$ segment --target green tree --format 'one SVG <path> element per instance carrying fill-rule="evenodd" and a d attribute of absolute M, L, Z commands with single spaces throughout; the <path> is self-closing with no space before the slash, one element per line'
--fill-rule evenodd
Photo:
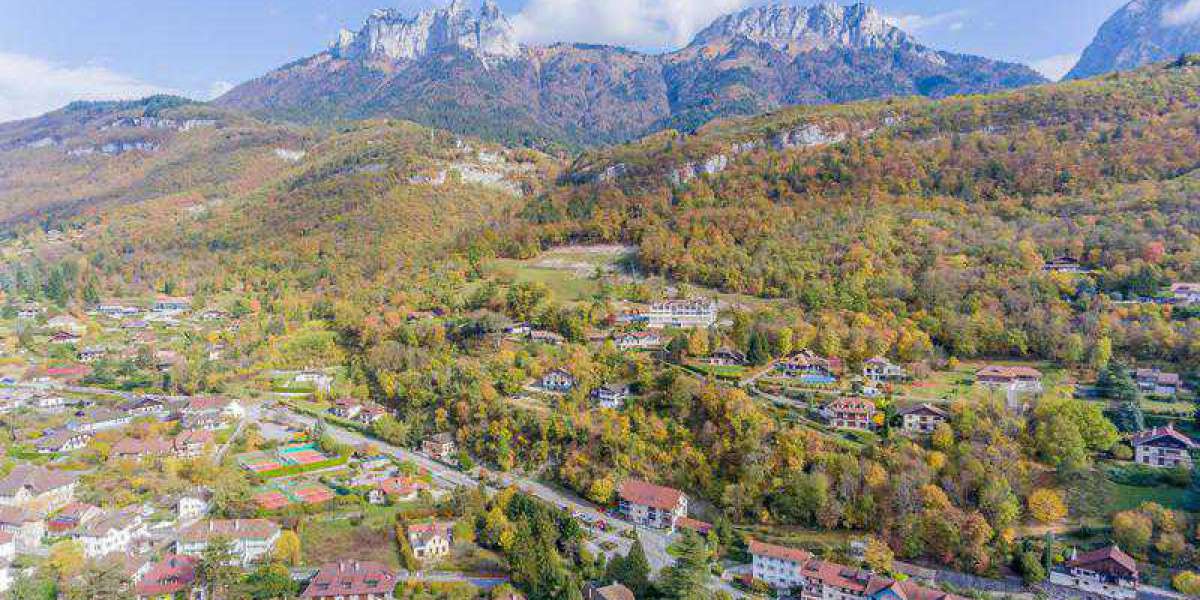
<path fill-rule="evenodd" d="M 704 540 L 693 532 L 686 530 L 676 543 L 677 554 L 675 563 L 663 571 L 658 586 L 660 597 L 669 600 L 706 600 L 712 598 L 708 586 L 711 575 L 709 563 L 710 559 L 710 552 Z"/>
<path fill-rule="evenodd" d="M 607 580 L 620 582 L 631 590 L 637 598 L 646 598 L 650 591 L 650 566 L 640 539 L 635 538 L 628 553 L 624 556 L 614 556 L 608 564 L 605 574 Z"/>
<path fill-rule="evenodd" d="M 299 584 L 293 580 L 287 567 L 277 563 L 267 563 L 260 566 L 250 574 L 237 586 L 238 590 L 237 597 L 246 598 L 253 600 L 275 600 L 295 597 L 299 590 Z"/>
<path fill-rule="evenodd" d="M 223 592 L 237 581 L 240 569 L 236 566 L 236 559 L 231 541 L 223 536 L 217 536 L 209 539 L 202 552 L 196 568 L 197 580 L 210 597 Z"/>

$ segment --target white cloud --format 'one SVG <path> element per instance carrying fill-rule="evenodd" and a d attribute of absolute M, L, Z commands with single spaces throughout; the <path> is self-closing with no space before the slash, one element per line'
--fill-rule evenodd
<path fill-rule="evenodd" d="M 218 98 L 234 88 L 235 84 L 223 80 L 221 81 L 217 81 L 211 84 L 204 98 L 209 100 Z"/>
<path fill-rule="evenodd" d="M 964 26 L 964 19 L 969 12 L 965 9 L 957 9 L 943 12 L 930 14 L 917 14 L 913 13 L 885 15 L 887 22 L 909 33 L 914 34 L 933 29 L 946 28 L 952 31 L 960 31 Z"/>
<path fill-rule="evenodd" d="M 1033 61 L 1030 66 L 1037 71 L 1049 79 L 1056 81 L 1061 80 L 1078 62 L 1080 58 L 1080 53 L 1069 53 L 1065 54 L 1056 55 Z"/>
<path fill-rule="evenodd" d="M 523 43 L 540 44 L 563 41 L 610 44 L 642 48 L 676 48 L 686 45 L 697 32 L 720 16 L 743 8 L 754 3 L 750 0 L 531 0 L 513 20 L 518 36 Z"/>
<path fill-rule="evenodd" d="M 0 122 L 36 116 L 78 100 L 105 100 L 138 98 L 158 93 L 171 93 L 168 89 L 95 65 L 72 66 L 59 64 L 26 55 L 0 52 Z"/>
<path fill-rule="evenodd" d="M 1178 26 L 1187 24 L 1200 19 L 1200 0 L 1187 0 L 1163 13 L 1163 23 L 1168 26 Z"/>

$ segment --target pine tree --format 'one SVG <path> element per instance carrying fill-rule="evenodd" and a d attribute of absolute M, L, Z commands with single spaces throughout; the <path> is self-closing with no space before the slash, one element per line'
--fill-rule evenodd
<path fill-rule="evenodd" d="M 707 600 L 711 598 L 711 593 L 707 587 L 710 577 L 709 562 L 710 554 L 704 540 L 690 530 L 681 536 L 677 545 L 678 555 L 675 563 L 664 571 L 658 586 L 660 594 L 664 599 L 683 600 Z"/>
<path fill-rule="evenodd" d="M 649 579 L 651 569 L 640 539 L 635 539 L 630 549 L 624 557 L 614 556 L 608 564 L 605 574 L 605 580 L 620 582 L 633 592 L 635 597 L 641 598 L 648 596 L 650 585 Z"/>

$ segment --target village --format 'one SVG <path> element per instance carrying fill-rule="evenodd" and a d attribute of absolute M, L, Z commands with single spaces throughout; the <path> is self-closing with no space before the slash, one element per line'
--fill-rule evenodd
<path fill-rule="evenodd" d="M 496 555 L 472 542 L 471 524 L 455 520 L 454 498 L 467 488 L 516 488 L 564 511 L 584 526 L 591 551 L 609 557 L 627 553 L 634 538 L 644 546 L 653 573 L 672 565 L 674 545 L 682 534 L 708 536 L 713 528 L 682 490 L 632 478 L 620 482 L 613 505 L 597 505 L 527 475 L 491 471 L 460 450 L 453 431 L 441 431 L 406 449 L 380 437 L 379 423 L 391 414 L 385 406 L 337 394 L 339 374 L 333 365 L 261 374 L 257 389 L 230 395 L 174 395 L 140 392 L 193 356 L 214 364 L 225 359 L 226 338 L 238 329 L 238 317 L 230 311 L 199 306 L 190 298 L 161 296 L 149 303 L 104 300 L 83 315 L 58 314 L 34 303 L 8 307 L 11 336 L 0 394 L 0 414 L 9 436 L 9 467 L 0 485 L 0 592 L 46 561 L 75 560 L 119 569 L 137 598 L 202 597 L 201 564 L 217 548 L 242 569 L 285 553 L 304 598 L 388 598 L 407 580 L 512 590 Z M 724 308 L 713 299 L 672 299 L 631 307 L 587 339 L 699 378 L 746 390 L 757 400 L 789 413 L 821 435 L 858 445 L 885 434 L 927 440 L 949 421 L 952 401 L 968 392 L 994 399 L 1018 413 L 1050 387 L 1077 383 L 1060 368 L 1009 362 L 956 365 L 942 373 L 873 356 L 851 371 L 841 360 L 801 349 L 779 359 L 762 359 L 725 345 L 693 356 L 674 341 L 721 328 Z M 803 598 L 913 598 L 937 600 L 963 597 L 938 588 L 937 572 L 911 565 L 882 571 L 867 564 L 858 541 L 840 564 L 804 548 L 748 538 L 745 563 L 726 562 L 712 585 L 738 597 L 771 591 Z M 1057 597 L 1106 598 L 1171 597 L 1140 582 L 1138 562 L 1113 544 L 1075 550 L 1053 567 L 1040 589 Z M 621 411 L 640 390 L 637 381 L 583 381 L 564 362 L 523 383 L 512 401 L 543 408 L 572 395 L 584 397 L 596 410 Z M 1170 419 L 1127 436 L 1125 462 L 1146 469 L 1188 471 L 1197 442 Z M 1128 373 L 1140 393 L 1168 408 L 1195 398 L 1179 374 L 1145 365 Z M 569 343 L 562 334 L 515 322 L 500 333 L 502 344 L 558 346 Z M 619 582 L 598 582 L 581 591 L 587 599 L 624 600 L 635 595 Z M 354 529 L 371 525 L 384 549 L 399 544 L 407 564 L 394 551 L 354 545 Z M 1183 305 L 1200 303 L 1200 285 L 1173 285 L 1173 301 Z M 1072 269 L 1060 260 L 1046 268 Z"/>

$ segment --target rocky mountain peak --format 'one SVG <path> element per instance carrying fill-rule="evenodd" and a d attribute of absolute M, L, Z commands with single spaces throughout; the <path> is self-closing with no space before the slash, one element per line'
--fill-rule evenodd
<path fill-rule="evenodd" d="M 1080 60 L 1068 75 L 1066 79 L 1080 79 L 1114 71 L 1134 69 L 1149 63 L 1169 60 L 1183 53 L 1200 52 L 1200 10 L 1195 2 L 1184 0 L 1133 0 L 1114 13 L 1102 26 L 1096 37 L 1083 54 Z"/>
<path fill-rule="evenodd" d="M 394 60 L 413 60 L 444 51 L 465 51 L 477 54 L 483 58 L 513 58 L 520 55 L 521 49 L 512 26 L 497 4 L 491 0 L 485 0 L 477 13 L 469 8 L 463 0 L 453 0 L 447 7 L 422 11 L 414 16 L 408 16 L 392 9 L 378 9 L 369 16 L 363 28 L 356 33 L 343 30 L 329 50 L 337 58 L 369 58 Z"/>
<path fill-rule="evenodd" d="M 845 7 L 830 1 L 810 6 L 798 6 L 783 4 L 765 5 L 722 17 L 696 35 L 691 45 L 706 45 L 739 37 L 781 48 L 786 47 L 802 51 L 823 50 L 832 48 L 871 49 L 913 47 L 917 45 L 908 34 L 888 23 L 882 14 L 872 7 L 861 3 Z"/>

